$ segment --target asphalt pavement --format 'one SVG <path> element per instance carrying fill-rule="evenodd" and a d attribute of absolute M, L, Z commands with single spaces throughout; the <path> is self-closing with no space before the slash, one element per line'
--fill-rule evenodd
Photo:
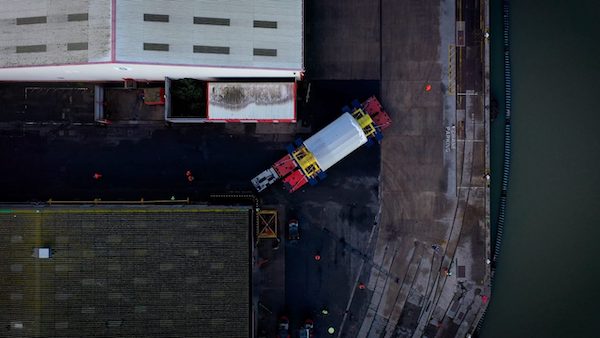
<path fill-rule="evenodd" d="M 355 100 L 378 94 L 378 81 L 310 81 L 311 93 L 307 103 L 304 97 L 299 104 L 300 114 L 305 120 L 299 123 L 297 128 L 283 128 L 279 125 L 208 124 L 192 126 L 167 126 L 155 123 L 143 124 L 117 123 L 107 126 L 81 125 L 67 116 L 48 116 L 49 122 L 58 119 L 58 123 L 45 123 L 42 118 L 37 123 L 25 124 L 20 115 L 2 124 L 0 151 L 3 164 L 0 168 L 1 202 L 43 202 L 50 199 L 89 201 L 95 199 L 118 201 L 181 199 L 190 198 L 192 202 L 206 202 L 210 194 L 233 192 L 252 192 L 250 179 L 285 154 L 285 146 L 298 136 L 306 138 L 341 115 L 341 107 Z M 276 255 L 285 253 L 285 296 L 271 301 L 278 304 L 263 303 L 267 308 L 282 309 L 269 315 L 276 317 L 281 314 L 289 315 L 291 328 L 297 330 L 308 317 L 315 321 L 315 331 L 321 336 L 329 326 L 337 327 L 345 313 L 345 307 L 354 284 L 353 278 L 359 266 L 369 255 L 367 244 L 378 210 L 378 180 L 380 157 L 379 146 L 360 148 L 328 171 L 328 178 L 315 187 L 308 186 L 291 195 L 286 192 L 277 184 L 260 195 L 263 204 L 280 206 L 300 220 L 301 240 L 296 243 L 283 242 Z M 195 179 L 189 182 L 185 173 L 190 170 Z M 326 306 L 330 313 L 325 317 L 319 312 Z M 322 258 L 318 263 L 313 256 L 318 252 Z M 279 221 L 283 226 L 288 221 L 285 216 Z M 93 178 L 96 173 L 103 175 L 100 179 Z"/>
<path fill-rule="evenodd" d="M 205 202 L 211 193 L 251 192 L 250 179 L 285 154 L 285 147 L 298 136 L 307 137 L 335 119 L 350 101 L 378 94 L 394 122 L 384 136 L 383 147 L 362 147 L 329 170 L 327 179 L 314 187 L 308 186 L 289 196 L 278 184 L 260 194 L 261 203 L 280 206 L 300 221 L 301 240 L 295 243 L 284 241 L 278 252 L 285 253 L 285 297 L 265 306 L 279 310 L 270 316 L 288 315 L 291 329 L 296 331 L 305 319 L 314 319 L 317 336 L 325 336 L 327 327 L 333 326 L 342 337 L 403 337 L 415 334 L 452 336 L 468 332 L 481 308 L 487 268 L 483 264 L 486 252 L 485 183 L 482 179 L 485 168 L 485 120 L 481 110 L 481 86 L 476 32 L 479 7 L 471 1 L 459 2 L 466 13 L 465 47 L 455 45 L 455 3 L 433 1 L 409 2 L 354 0 L 343 2 L 330 0 L 306 3 L 306 81 L 302 87 L 311 89 L 309 99 L 301 95 L 298 102 L 300 120 L 297 126 L 282 129 L 281 125 L 213 124 L 168 127 L 160 123 L 115 124 L 105 127 L 86 125 L 94 111 L 82 108 L 91 101 L 82 96 L 72 110 L 60 100 L 47 107 L 47 117 L 60 123 L 44 124 L 44 110 L 36 107 L 34 124 L 24 124 L 23 84 L 11 95 L 4 95 L 0 133 L 0 181 L 2 202 L 61 200 L 124 200 L 184 198 Z M 455 287 L 460 284 L 469 289 L 464 298 L 453 298 Z M 194 181 L 188 181 L 185 173 L 192 170 Z M 436 244 L 443 249 L 439 255 L 433 248 Z M 93 178 L 94 172 L 103 174 L 99 180 Z M 325 317 L 320 311 L 325 306 L 329 312 Z M 443 271 L 455 272 L 451 279 Z M 367 284 L 364 290 L 358 288 L 359 283 Z M 322 260 L 313 259 L 318 252 Z"/>

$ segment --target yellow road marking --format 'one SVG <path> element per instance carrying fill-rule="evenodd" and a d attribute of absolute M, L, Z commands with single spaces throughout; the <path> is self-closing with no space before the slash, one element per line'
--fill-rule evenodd
<path fill-rule="evenodd" d="M 448 46 L 448 82 L 447 95 L 455 95 L 456 91 L 456 47 L 453 43 Z"/>

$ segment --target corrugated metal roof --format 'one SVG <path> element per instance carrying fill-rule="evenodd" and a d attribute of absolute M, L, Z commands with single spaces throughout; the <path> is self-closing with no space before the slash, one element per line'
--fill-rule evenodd
<path fill-rule="evenodd" d="M 20 208 L 1 206 L 0 219 L 0 308 L 11 311 L 0 311 L 0 321 L 4 326 L 12 322 L 21 322 L 22 326 L 9 331 L 3 329 L 2 337 L 134 337 L 248 337 L 251 329 L 250 320 L 250 215 L 247 207 L 157 206 L 106 206 L 90 208 L 65 207 Z M 33 255 L 33 249 L 45 244 L 52 249 L 52 258 L 41 260 Z"/>
<path fill-rule="evenodd" d="M 264 83 L 260 82 L 254 83 L 234 83 L 221 82 L 219 83 L 208 83 L 208 110 L 207 115 L 210 120 L 246 120 L 259 121 L 263 120 L 272 121 L 291 121 L 295 120 L 295 83 L 291 82 L 273 83 Z"/>
<path fill-rule="evenodd" d="M 8 0 L 0 0 L 0 32 L 0 67 L 28 66 L 56 64 L 79 64 L 91 62 L 101 62 L 110 60 L 111 36 L 111 1 L 83 1 L 53 0 L 20 1 Z M 67 49 L 67 43 L 88 43 L 87 53 L 74 53 Z M 30 46 L 33 45 L 45 45 L 47 49 L 32 53 L 16 52 L 18 46 Z M 52 79 L 65 73 L 58 72 Z"/>
<path fill-rule="evenodd" d="M 289 73 L 284 76 L 297 77 L 303 69 L 303 0 L 179 0 L 175 1 L 149 0 L 116 1 L 114 12 L 109 1 L 32 0 L 26 1 L 0 0 L 0 32 L 0 68 L 48 65 L 69 65 L 106 62 L 152 65 L 159 64 L 174 67 L 179 65 L 197 68 L 229 68 L 235 71 L 224 70 L 213 77 L 247 77 L 246 69 L 278 70 Z M 35 75 L 33 80 L 77 80 L 62 68 L 47 76 Z M 46 50 L 35 53 L 16 53 L 16 46 L 47 45 Z M 22 79 L 26 75 L 26 69 L 17 74 L 2 68 L 0 75 L 3 79 Z M 144 49 L 145 42 L 169 45 L 169 51 L 158 52 Z M 88 43 L 87 52 L 74 53 L 66 48 L 68 43 Z M 194 46 L 215 46 L 228 53 L 195 52 Z M 103 76 L 82 74 L 83 80 L 104 80 Z M 168 73 L 154 74 L 153 79 L 173 76 Z M 266 73 L 257 77 L 272 76 Z"/>
<path fill-rule="evenodd" d="M 276 68 L 302 70 L 302 0 L 182 0 L 174 1 L 152 0 L 117 1 L 116 14 L 116 59 L 125 62 L 181 64 L 212 66 L 224 66 L 260 68 Z M 227 55 L 204 53 L 193 53 L 193 45 L 229 47 L 230 51 Z M 169 44 L 171 48 L 168 53 L 154 53 L 144 51 L 141 47 L 144 42 L 157 42 Z M 143 20 L 143 13 L 168 16 L 169 23 L 148 22 Z M 267 54 L 254 52 L 269 50 Z"/>
<path fill-rule="evenodd" d="M 322 170 L 326 170 L 368 141 L 362 129 L 356 120 L 349 113 L 345 113 L 320 131 L 305 141 L 304 144 L 313 154 Z"/>

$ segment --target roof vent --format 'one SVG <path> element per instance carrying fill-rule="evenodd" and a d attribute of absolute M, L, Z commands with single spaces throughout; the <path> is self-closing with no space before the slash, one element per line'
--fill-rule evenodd
<path fill-rule="evenodd" d="M 36 258 L 43 259 L 47 259 L 51 258 L 52 254 L 51 249 L 46 247 L 42 247 L 44 248 L 35 248 L 33 251 L 33 256 Z"/>

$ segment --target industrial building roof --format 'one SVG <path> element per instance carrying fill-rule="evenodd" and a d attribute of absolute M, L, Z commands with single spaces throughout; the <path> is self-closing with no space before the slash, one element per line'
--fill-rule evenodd
<path fill-rule="evenodd" d="M 10 68 L 41 66 L 64 66 L 64 69 L 48 68 L 52 76 L 44 77 L 45 73 L 38 74 L 40 80 L 81 80 L 80 72 L 88 73 L 87 80 L 110 80 L 126 78 L 160 79 L 166 77 L 178 78 L 186 70 L 172 71 L 159 66 L 188 67 L 188 77 L 239 77 L 298 76 L 303 69 L 303 0 L 116 0 L 110 1 L 30 0 L 22 1 L 0 0 L 3 9 L 0 13 L 0 80 L 20 79 L 18 71 Z M 283 74 L 253 74 L 253 69 L 288 71 Z M 204 73 L 192 70 L 203 67 L 210 70 Z M 19 73 L 26 74 L 30 69 L 26 69 Z M 217 72 L 221 68 L 226 69 L 223 73 Z M 227 69 L 237 70 L 231 74 Z"/>
<path fill-rule="evenodd" d="M 117 1 L 116 14 L 116 57 L 119 62 L 129 62 L 180 64 L 191 64 L 211 66 L 302 69 L 302 0 L 180 0 L 174 1 L 152 0 L 129 0 Z"/>
<path fill-rule="evenodd" d="M 247 82 L 236 83 L 220 82 L 208 82 L 207 109 L 208 120 L 237 121 L 288 122 L 292 122 L 296 120 L 295 100 L 296 96 L 296 84 L 293 82 L 276 82 L 272 83 L 258 82 L 253 83 Z"/>
<path fill-rule="evenodd" d="M 320 168 L 324 171 L 328 169 L 336 163 L 367 142 L 367 138 L 357 121 L 348 113 L 345 113 L 330 124 L 303 142 L 305 146 L 314 156 Z"/>
<path fill-rule="evenodd" d="M 35 0 L 18 1 L 8 0 L 0 0 L 0 44 L 0 68 L 9 67 L 36 66 L 54 64 L 78 64 L 94 62 L 106 62 L 111 60 L 111 1 Z"/>
<path fill-rule="evenodd" d="M 210 207 L 188 206 L 56 207 L 37 208 L 0 208 L 0 276 L 0 323 L 3 337 L 95 337 L 123 336 L 250 337 L 250 214 L 246 207 Z M 50 259 L 38 258 L 35 248 L 51 248 Z"/>

